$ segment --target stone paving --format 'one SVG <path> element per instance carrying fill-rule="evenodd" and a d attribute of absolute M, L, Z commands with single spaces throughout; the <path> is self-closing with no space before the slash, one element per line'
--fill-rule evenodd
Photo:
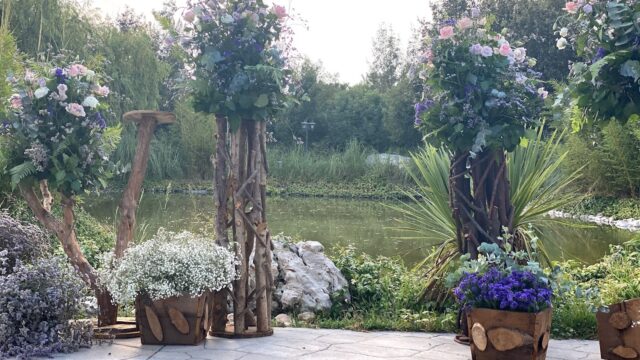
<path fill-rule="evenodd" d="M 116 340 L 111 344 L 103 344 L 71 354 L 59 354 L 54 357 L 64 359 L 93 360 L 107 359 L 120 360 L 164 360 L 209 359 L 213 360 L 312 359 L 346 359 L 350 360 L 385 359 L 462 360 L 471 359 L 469 347 L 454 343 L 452 334 L 384 332 L 357 332 L 345 330 L 337 330 L 290 328 L 277 328 L 273 336 L 265 338 L 234 340 L 215 338 L 208 338 L 203 344 L 196 346 L 159 346 L 141 345 L 139 339 Z M 594 341 L 570 340 L 551 340 L 547 356 L 548 360 L 571 360 L 578 359 L 595 360 L 600 359 L 598 343 Z"/>

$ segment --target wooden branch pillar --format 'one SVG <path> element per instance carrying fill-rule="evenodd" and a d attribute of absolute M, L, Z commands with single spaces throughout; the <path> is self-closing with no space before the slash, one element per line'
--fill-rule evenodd
<path fill-rule="evenodd" d="M 229 130 L 229 124 L 225 118 L 217 117 L 217 140 L 215 160 L 216 233 L 218 243 L 223 246 L 229 244 L 229 227 L 230 227 L 236 254 L 239 261 L 237 268 L 239 278 L 233 283 L 233 325 L 225 325 L 227 294 L 223 292 L 216 294 L 211 335 L 216 336 L 242 338 L 246 337 L 267 336 L 273 333 L 271 326 L 271 300 L 273 284 L 271 272 L 271 246 L 266 217 L 266 185 L 268 168 L 266 158 L 266 123 L 243 119 L 236 129 Z M 253 267 L 255 274 L 255 285 L 251 286 L 248 278 L 252 267 L 249 259 L 253 259 Z M 249 306 L 255 302 L 256 308 L 255 315 Z"/>

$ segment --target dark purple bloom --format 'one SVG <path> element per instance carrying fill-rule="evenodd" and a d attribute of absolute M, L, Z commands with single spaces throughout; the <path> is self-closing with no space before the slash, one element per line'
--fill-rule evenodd
<path fill-rule="evenodd" d="M 605 49 L 601 47 L 599 47 L 592 61 L 595 63 L 596 62 L 603 58 L 603 57 L 607 55 L 607 53 Z"/>
<path fill-rule="evenodd" d="M 62 68 L 56 68 L 55 72 L 55 76 L 58 84 L 65 84 L 66 82 L 66 77 Z"/>
<path fill-rule="evenodd" d="M 100 128 L 101 129 L 105 129 L 106 127 L 106 122 L 105 120 L 102 116 L 100 112 L 97 112 L 95 115 L 94 119 L 96 123 Z"/>
<path fill-rule="evenodd" d="M 459 284 L 454 290 L 458 302 L 465 306 L 472 307 L 524 312 L 539 312 L 551 306 L 552 292 L 548 284 L 530 272 L 522 271 L 503 272 L 494 267 L 483 274 L 473 273 L 465 274 Z"/>
<path fill-rule="evenodd" d="M 454 26 L 456 25 L 456 20 L 452 18 L 451 18 L 449 19 L 448 19 L 444 21 L 443 20 L 443 25 Z"/>

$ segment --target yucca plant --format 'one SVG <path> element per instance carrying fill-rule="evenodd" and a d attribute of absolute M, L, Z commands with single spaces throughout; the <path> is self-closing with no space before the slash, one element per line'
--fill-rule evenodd
<path fill-rule="evenodd" d="M 436 244 L 431 252 L 415 269 L 425 273 L 426 279 L 425 297 L 437 306 L 442 305 L 447 296 L 442 281 L 450 265 L 460 254 L 456 238 L 456 228 L 449 200 L 449 179 L 452 153 L 445 148 L 437 149 L 428 145 L 424 150 L 411 155 L 416 167 L 406 169 L 417 186 L 417 191 L 404 191 L 410 201 L 391 206 L 401 214 L 398 228 L 407 234 L 403 239 L 418 240 Z M 580 169 L 567 174 L 562 168 L 568 154 L 559 149 L 564 132 L 554 132 L 548 138 L 543 139 L 544 130 L 540 127 L 535 138 L 527 143 L 517 147 L 507 158 L 507 166 L 514 210 L 514 229 L 521 234 L 525 242 L 525 248 L 530 249 L 528 232 L 537 230 L 538 226 L 546 222 L 558 221 L 546 216 L 549 211 L 567 206 L 580 200 L 580 195 L 573 191 L 572 186 L 580 177 Z M 541 254 L 548 264 L 550 260 L 544 251 L 544 244 L 539 244 Z"/>

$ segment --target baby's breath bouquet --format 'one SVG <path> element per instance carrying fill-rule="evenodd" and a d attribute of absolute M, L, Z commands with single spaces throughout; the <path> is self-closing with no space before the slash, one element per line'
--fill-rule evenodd
<path fill-rule="evenodd" d="M 185 231 L 176 233 L 160 229 L 152 239 L 127 250 L 123 258 L 115 259 L 112 254 L 105 255 L 101 275 L 101 279 L 115 301 L 120 304 L 132 303 L 138 295 L 149 296 L 153 301 L 176 296 L 199 296 L 208 291 L 217 291 L 229 286 L 232 281 L 236 279 L 236 259 L 232 252 L 215 244 L 210 238 Z"/>

